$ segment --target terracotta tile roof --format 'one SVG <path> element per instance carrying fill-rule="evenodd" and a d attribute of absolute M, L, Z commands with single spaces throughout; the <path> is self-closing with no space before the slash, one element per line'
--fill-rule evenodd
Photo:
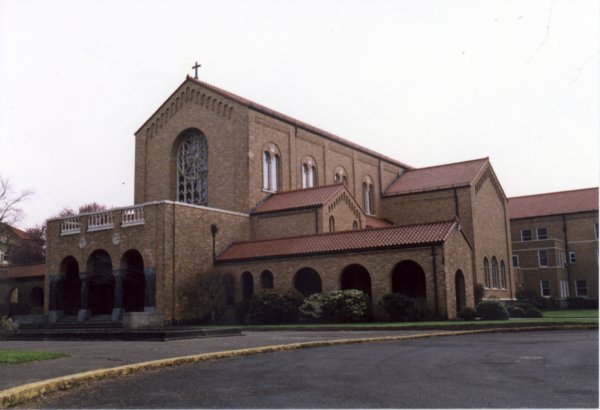
<path fill-rule="evenodd" d="M 267 240 L 234 243 L 222 254 L 218 258 L 218 262 L 226 262 L 268 258 L 290 257 L 295 256 L 372 250 L 380 249 L 410 247 L 431 244 L 444 243 L 458 223 L 454 220 L 451 221 L 370 229 L 329 233 Z"/>
<path fill-rule="evenodd" d="M 294 126 L 319 135 L 330 140 L 349 147 L 399 166 L 406 169 L 411 169 L 412 167 L 397 160 L 379 153 L 375 151 L 354 143 L 343 138 L 298 120 L 237 95 L 207 83 L 193 78 L 188 75 L 185 81 L 192 81 L 210 90 L 234 101 L 239 104 L 264 114 L 278 119 Z M 140 127 L 136 133 L 142 129 L 162 107 L 162 106 Z M 167 100 L 178 91 L 176 90 Z"/>
<path fill-rule="evenodd" d="M 365 220 L 367 228 L 375 228 L 388 227 L 393 226 L 393 224 L 384 219 L 379 218 L 367 215 Z"/>
<path fill-rule="evenodd" d="M 448 164 L 416 169 L 408 170 L 396 179 L 385 191 L 384 196 L 390 196 L 410 193 L 430 191 L 458 187 L 462 187 L 471 185 L 484 166 L 489 162 L 489 158 L 482 158 L 463 162 Z"/>
<path fill-rule="evenodd" d="M 593 188 L 549 193 L 509 198 L 509 203 L 510 219 L 575 213 L 581 212 L 598 211 L 599 207 L 599 188 Z"/>
<path fill-rule="evenodd" d="M 253 210 L 252 214 L 257 214 L 313 207 L 322 205 L 339 192 L 344 189 L 343 184 L 336 184 L 318 187 L 302 189 L 272 194 L 268 197 Z"/>
<path fill-rule="evenodd" d="M 15 278 L 43 276 L 45 275 L 45 263 L 39 264 L 24 265 L 14 266 L 11 265 L 7 266 L 0 266 L 0 279 L 11 279 Z"/>
<path fill-rule="evenodd" d="M 29 239 L 29 235 L 24 231 L 14 227 L 11 227 L 12 230 L 16 237 L 17 237 L 20 239 L 25 240 Z"/>

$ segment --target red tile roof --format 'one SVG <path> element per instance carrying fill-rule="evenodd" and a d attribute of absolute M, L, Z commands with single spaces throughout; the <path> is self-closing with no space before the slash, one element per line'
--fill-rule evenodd
<path fill-rule="evenodd" d="M 7 266 L 0 266 L 0 279 L 11 279 L 15 278 L 43 276 L 45 275 L 45 263 L 37 264 L 14 266 L 11 265 Z"/>
<path fill-rule="evenodd" d="M 199 80 L 193 78 L 188 75 L 185 81 L 192 81 L 214 92 L 232 100 L 241 105 L 288 123 L 294 126 L 319 135 L 330 140 L 341 144 L 381 159 L 406 169 L 411 169 L 412 167 L 394 159 L 381 154 L 328 132 L 271 109 L 240 96 Z M 140 131 L 161 109 L 163 105 L 140 127 L 136 133 Z M 176 94 L 177 90 L 171 95 Z"/>
<path fill-rule="evenodd" d="M 472 184 L 483 168 L 489 162 L 489 158 L 482 158 L 463 162 L 448 164 L 416 169 L 408 170 L 396 179 L 386 190 L 383 196 L 391 196 L 395 195 L 444 189 L 468 186 Z"/>
<path fill-rule="evenodd" d="M 339 232 L 266 240 L 234 243 L 218 258 L 218 262 L 226 262 L 268 258 L 288 257 L 315 254 L 322 254 L 394 248 L 412 247 L 445 242 L 457 224 L 456 220 L 441 222 L 400 226 Z"/>
<path fill-rule="evenodd" d="M 278 193 L 273 194 L 260 203 L 252 213 L 256 214 L 281 211 L 319 206 L 324 204 L 340 191 L 344 189 L 343 183 L 318 187 L 302 189 Z"/>
<path fill-rule="evenodd" d="M 29 235 L 24 231 L 14 227 L 11 227 L 12 230 L 16 237 L 17 237 L 20 239 L 25 240 L 29 239 Z"/>
<path fill-rule="evenodd" d="M 599 207 L 599 188 L 593 188 L 549 193 L 509 198 L 509 204 L 510 218 L 513 219 L 542 216 L 577 213 L 582 212 L 598 211 Z"/>
<path fill-rule="evenodd" d="M 384 219 L 379 218 L 367 215 L 366 218 L 366 226 L 369 228 L 375 228 L 388 227 L 393 226 L 393 224 Z"/>

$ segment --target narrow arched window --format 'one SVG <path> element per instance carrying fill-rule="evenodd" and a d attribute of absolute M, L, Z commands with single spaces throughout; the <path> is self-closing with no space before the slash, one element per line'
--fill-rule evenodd
<path fill-rule="evenodd" d="M 371 215 L 374 213 L 373 194 L 373 183 L 370 177 L 366 177 L 363 183 L 363 202 L 365 213 Z"/>
<path fill-rule="evenodd" d="M 498 264 L 497 260 L 495 256 L 493 256 L 492 261 L 492 288 L 497 289 L 499 286 L 499 281 Z"/>
<path fill-rule="evenodd" d="M 280 165 L 280 159 L 278 155 L 273 155 L 273 156 L 271 160 L 270 183 L 270 190 L 274 192 L 278 192 L 280 183 L 279 182 L 279 177 L 280 171 L 279 173 Z"/>
<path fill-rule="evenodd" d="M 270 177 L 269 172 L 270 174 L 270 168 L 271 158 L 269 152 L 264 151 L 266 152 L 263 152 L 263 190 L 269 190 Z"/>
<path fill-rule="evenodd" d="M 307 157 L 303 159 L 301 171 L 302 169 L 302 188 L 309 188 L 318 186 L 317 180 L 318 182 L 317 173 L 317 169 L 315 161 L 311 157 Z"/>
<path fill-rule="evenodd" d="M 335 232 L 335 221 L 334 216 L 330 216 L 329 219 L 329 231 L 331 232 Z"/>
<path fill-rule="evenodd" d="M 202 132 L 196 129 L 190 129 L 185 132 L 181 140 L 177 153 L 177 200 L 186 203 L 203 205 L 207 203 L 208 177 L 208 150 L 206 138 Z"/>
<path fill-rule="evenodd" d="M 335 168 L 334 173 L 334 183 L 343 183 L 347 186 L 347 176 L 346 172 L 344 168 L 340 166 L 339 166 Z"/>
<path fill-rule="evenodd" d="M 507 286 L 506 267 L 504 262 L 505 261 L 501 260 L 500 265 L 500 272 L 501 288 L 506 290 Z"/>
<path fill-rule="evenodd" d="M 280 164 L 281 162 L 277 147 L 273 144 L 269 144 L 264 150 L 262 159 L 263 175 L 263 190 L 271 192 L 278 192 L 280 188 Z"/>
<path fill-rule="evenodd" d="M 490 278 L 490 274 L 489 263 L 487 257 L 484 257 L 484 262 L 483 260 L 484 268 L 484 285 L 486 288 L 490 288 L 491 282 Z"/>
<path fill-rule="evenodd" d="M 355 219 L 355 221 L 353 221 L 353 230 L 357 230 L 358 228 L 358 223 Z"/>

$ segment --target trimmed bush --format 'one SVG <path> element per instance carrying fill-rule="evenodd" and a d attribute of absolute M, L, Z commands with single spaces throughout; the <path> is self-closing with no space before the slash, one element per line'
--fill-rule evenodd
<path fill-rule="evenodd" d="M 247 321 L 251 323 L 263 324 L 282 323 L 296 323 L 299 319 L 299 308 L 302 303 L 302 296 L 297 292 L 293 291 L 289 291 L 282 295 L 270 292 L 261 292 L 254 295 L 250 301 L 247 312 Z"/>
<path fill-rule="evenodd" d="M 475 320 L 477 316 L 477 312 L 474 308 L 470 307 L 466 307 L 462 309 L 461 309 L 457 316 L 459 316 L 457 317 L 466 321 L 470 321 Z"/>
<path fill-rule="evenodd" d="M 477 306 L 477 311 L 480 317 L 484 320 L 506 320 L 510 317 L 506 309 L 500 302 L 494 301 L 481 301 Z"/>
<path fill-rule="evenodd" d="M 511 305 L 512 306 L 507 306 L 506 309 L 508 313 L 511 318 L 521 318 L 525 317 L 526 311 L 526 310 L 522 308 L 517 306 Z M 533 307 L 529 309 L 535 309 Z"/>
<path fill-rule="evenodd" d="M 560 309 L 560 302 L 554 298 L 550 298 L 541 296 L 538 292 L 532 289 L 527 288 L 517 292 L 516 297 L 521 302 L 525 302 L 541 310 L 556 310 Z M 526 308 L 523 309 L 527 310 Z"/>
<path fill-rule="evenodd" d="M 331 323 L 348 322 L 364 322 L 370 320 L 370 301 L 369 297 L 359 290 L 352 289 L 341 291 L 333 291 L 324 295 L 322 307 L 324 321 Z"/>
<path fill-rule="evenodd" d="M 482 301 L 484 294 L 485 290 L 483 285 L 481 283 L 477 283 L 474 287 L 474 295 L 475 303 L 476 305 L 480 303 Z"/>
<path fill-rule="evenodd" d="M 414 300 L 409 298 L 402 294 L 398 293 L 391 293 L 384 296 L 380 302 L 380 305 L 386 310 L 392 321 L 399 322 L 414 321 L 416 314 L 416 304 Z"/>
<path fill-rule="evenodd" d="M 539 318 L 543 317 L 543 315 L 541 311 L 535 308 L 530 308 L 524 313 L 524 317 L 529 318 Z"/>
<path fill-rule="evenodd" d="M 324 295 L 319 293 L 308 296 L 305 298 L 299 308 L 300 321 L 310 323 L 318 323 L 323 321 L 323 311 Z"/>
<path fill-rule="evenodd" d="M 598 299 L 588 299 L 580 297 L 571 297 L 567 299 L 569 309 L 598 309 Z"/>

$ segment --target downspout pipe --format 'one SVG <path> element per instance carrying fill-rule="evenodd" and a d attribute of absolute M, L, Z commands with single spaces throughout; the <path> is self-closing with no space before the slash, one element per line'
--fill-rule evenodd
<path fill-rule="evenodd" d="M 568 242 L 568 232 L 566 220 L 566 215 L 562 213 L 563 231 L 563 238 L 565 245 L 565 253 L 566 265 L 568 284 L 568 296 L 570 297 L 572 296 L 571 291 L 571 279 L 569 247 Z"/>
<path fill-rule="evenodd" d="M 211 224 L 212 244 L 212 257 L 213 265 L 215 264 L 216 260 L 216 235 L 218 231 L 218 228 L 216 224 Z"/>
<path fill-rule="evenodd" d="M 437 276 L 437 267 L 436 256 L 435 245 L 432 245 L 431 247 L 432 267 L 433 271 L 434 287 L 434 301 L 435 311 L 436 315 L 439 315 L 438 295 Z"/>

